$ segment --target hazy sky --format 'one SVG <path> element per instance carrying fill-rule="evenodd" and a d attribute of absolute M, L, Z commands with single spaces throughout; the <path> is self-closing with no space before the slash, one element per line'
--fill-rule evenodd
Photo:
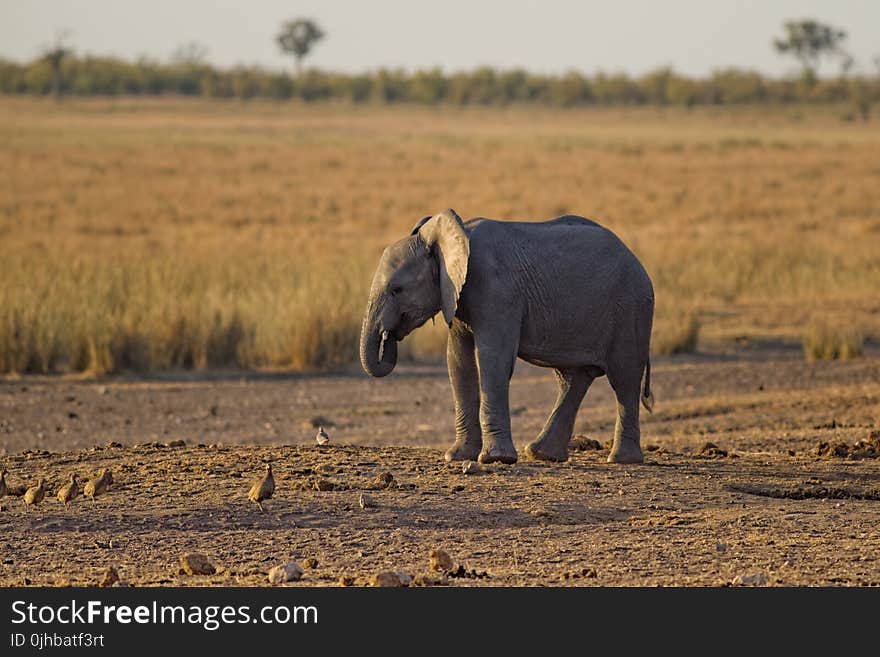
<path fill-rule="evenodd" d="M 774 75 L 795 71 L 796 64 L 777 55 L 770 46 L 784 19 L 813 17 L 845 29 L 849 35 L 847 45 L 862 71 L 875 71 L 872 59 L 880 54 L 880 0 L 439 0 L 431 2 L 416 0 L 0 0 L 0 56 L 22 61 L 31 59 L 62 30 L 69 30 L 68 43 L 78 52 L 133 58 L 142 55 L 164 60 L 182 43 L 196 41 L 207 47 L 209 60 L 218 65 L 255 64 L 277 69 L 291 65 L 279 52 L 273 39 L 283 19 L 302 16 L 313 17 L 329 36 L 316 47 L 307 65 L 332 70 L 353 72 L 400 66 L 409 70 L 438 66 L 448 72 L 484 65 L 505 68 L 522 67 L 536 72 L 555 73 L 573 69 L 583 72 L 618 71 L 638 74 L 667 64 L 685 74 L 702 75 L 723 67 L 753 68 Z M 836 72 L 836 66 L 825 66 L 825 71 Z"/>

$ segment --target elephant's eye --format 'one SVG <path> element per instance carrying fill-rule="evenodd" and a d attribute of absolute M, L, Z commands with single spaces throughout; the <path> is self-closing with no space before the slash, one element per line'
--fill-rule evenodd
<path fill-rule="evenodd" d="M 395 286 L 391 288 L 390 293 L 393 297 L 397 295 L 402 291 L 401 287 L 397 286 Z"/>

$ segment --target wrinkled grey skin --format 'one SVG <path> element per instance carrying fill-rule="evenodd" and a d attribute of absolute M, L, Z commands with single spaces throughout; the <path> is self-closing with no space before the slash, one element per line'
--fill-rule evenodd
<path fill-rule="evenodd" d="M 526 448 L 526 454 L 534 459 L 565 461 L 577 411 L 593 379 L 606 374 L 617 398 L 617 421 L 609 462 L 641 463 L 639 402 L 651 409 L 649 346 L 653 316 L 654 296 L 651 280 L 637 258 L 612 232 L 585 218 L 567 215 L 542 223 L 502 222 L 479 218 L 464 223 L 452 209 L 419 222 L 410 236 L 386 248 L 375 274 L 361 331 L 360 354 L 363 370 L 378 378 L 390 374 L 397 362 L 397 342 L 440 311 L 450 328 L 446 354 L 456 413 L 456 438 L 445 459 L 511 463 L 518 460 L 510 430 L 509 383 L 517 356 L 535 365 L 554 368 L 559 389 L 556 404 L 542 431 Z"/>

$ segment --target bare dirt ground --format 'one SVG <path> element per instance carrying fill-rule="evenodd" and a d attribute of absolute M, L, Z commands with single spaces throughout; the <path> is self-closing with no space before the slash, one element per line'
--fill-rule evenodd
<path fill-rule="evenodd" d="M 0 498 L 0 585 L 95 585 L 110 564 L 131 585 L 265 585 L 268 568 L 293 560 L 311 565 L 298 585 L 336 585 L 343 576 L 363 585 L 380 569 L 425 573 L 431 548 L 445 548 L 470 577 L 449 577 L 449 585 L 725 585 L 752 574 L 769 585 L 880 585 L 880 353 L 849 362 L 806 364 L 799 351 L 757 349 L 657 360 L 653 368 L 657 406 L 653 415 L 643 414 L 644 466 L 607 465 L 607 448 L 574 452 L 568 464 L 523 462 L 510 466 L 487 466 L 472 474 L 442 460 L 442 450 L 452 439 L 451 395 L 443 366 L 404 366 L 385 380 L 373 380 L 362 375 L 304 376 L 240 373 L 94 381 L 28 377 L 0 382 L 0 461 L 13 492 L 43 475 L 50 486 L 45 502 L 29 511 L 15 495 Z M 556 395 L 551 372 L 519 364 L 512 385 L 513 428 L 519 448 L 539 431 Z M 589 390 L 576 430 L 605 444 L 613 430 L 614 399 L 604 378 Z M 88 478 L 104 466 L 113 469 L 115 485 L 96 501 L 77 499 L 68 512 L 53 494 L 73 472 Z M 265 459 L 274 462 L 277 490 L 263 514 L 245 496 Z M 179 556 L 187 551 L 204 553 L 221 569 L 213 576 L 180 575 Z M 327 448 L 314 445 L 314 424 L 323 422 L 333 439 Z M 358 502 L 365 491 L 377 507 L 363 510 Z"/>

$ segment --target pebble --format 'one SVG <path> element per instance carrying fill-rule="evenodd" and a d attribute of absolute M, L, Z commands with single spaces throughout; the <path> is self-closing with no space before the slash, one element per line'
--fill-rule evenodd
<path fill-rule="evenodd" d="M 462 473 L 466 475 L 471 474 L 476 474 L 481 472 L 481 468 L 476 462 L 472 461 L 467 461 L 462 467 Z"/>
<path fill-rule="evenodd" d="M 361 493 L 359 500 L 359 505 L 362 509 L 373 508 L 377 506 L 375 501 L 372 497 L 365 493 Z"/>
<path fill-rule="evenodd" d="M 373 576 L 370 581 L 370 585 L 374 587 L 399 587 L 408 586 L 412 579 L 408 574 L 389 570 L 390 571 L 380 571 Z"/>
<path fill-rule="evenodd" d="M 430 572 L 428 573 L 420 573 L 415 576 L 412 581 L 412 586 L 422 587 L 441 586 L 447 586 L 449 583 L 448 577 L 442 573 Z"/>
<path fill-rule="evenodd" d="M 393 475 L 389 472 L 385 472 L 377 475 L 373 482 L 373 488 L 389 488 L 392 484 L 394 480 Z"/>
<path fill-rule="evenodd" d="M 438 548 L 433 548 L 429 554 L 429 564 L 432 571 L 448 572 L 453 570 L 454 566 L 454 562 L 449 553 L 442 549 Z"/>
<path fill-rule="evenodd" d="M 732 582 L 733 586 L 765 586 L 767 583 L 767 577 L 762 571 L 757 573 L 736 575 Z"/>
<path fill-rule="evenodd" d="M 292 581 L 296 581 L 300 580 L 303 574 L 303 570 L 301 566 L 295 562 L 290 563 L 273 567 L 268 572 L 268 581 L 272 584 L 280 584 Z"/>
<path fill-rule="evenodd" d="M 315 569 L 318 567 L 319 563 L 317 559 L 313 557 L 308 557 L 303 562 L 303 567 L 309 569 Z"/>
<path fill-rule="evenodd" d="M 355 581 L 355 577 L 348 575 L 341 575 L 338 581 L 339 585 L 343 587 L 349 587 L 354 585 Z"/>
<path fill-rule="evenodd" d="M 216 568 L 206 556 L 199 553 L 185 553 L 180 558 L 181 567 L 186 574 L 193 575 L 211 575 L 216 572 Z"/>
<path fill-rule="evenodd" d="M 727 542 L 719 541 L 716 544 L 716 549 L 718 552 L 725 553 L 728 548 Z"/>

